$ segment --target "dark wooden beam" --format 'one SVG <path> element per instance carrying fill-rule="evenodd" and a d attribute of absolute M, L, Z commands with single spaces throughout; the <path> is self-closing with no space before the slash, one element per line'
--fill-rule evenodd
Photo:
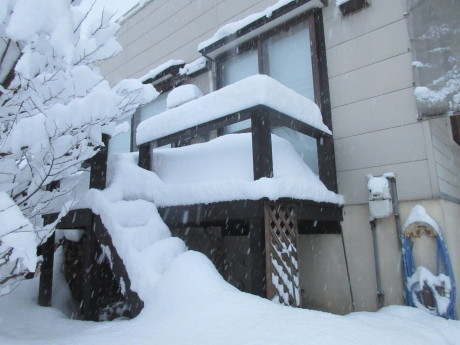
<path fill-rule="evenodd" d="M 54 232 L 47 240 L 45 243 L 40 246 L 38 254 L 42 255 L 43 259 L 39 284 L 38 304 L 41 306 L 50 307 L 52 300 L 53 271 L 54 260 L 55 238 Z"/>
<path fill-rule="evenodd" d="M 183 142 L 193 138 L 197 136 L 207 136 L 210 131 L 228 126 L 229 125 L 244 121 L 250 118 L 250 114 L 254 109 L 258 109 L 263 106 L 255 106 L 257 107 L 250 108 L 240 112 L 233 113 L 211 121 L 191 127 L 173 134 L 163 137 L 154 140 L 155 147 L 159 147 L 170 144 L 174 143 Z"/>
<path fill-rule="evenodd" d="M 251 117 L 252 144 L 253 162 L 253 167 L 254 181 L 264 177 L 270 178 L 273 177 L 273 158 L 272 153 L 271 130 L 271 123 L 269 114 L 266 109 L 257 109 L 252 112 Z"/>
<path fill-rule="evenodd" d="M 111 268 L 114 275 L 117 280 L 117 282 L 120 286 L 124 285 L 124 289 L 123 294 L 131 315 L 133 317 L 137 316 L 140 313 L 144 306 L 143 301 L 139 298 L 138 294 L 131 289 L 131 282 L 125 266 L 115 247 L 114 246 L 110 235 L 107 231 L 99 215 L 94 215 L 94 234 L 98 242 L 110 249 L 110 255 L 109 262 L 111 262 Z M 97 264 L 95 260 L 93 264 Z M 96 284 L 95 288 L 97 288 Z"/>
<path fill-rule="evenodd" d="M 306 135 L 314 138 L 331 137 L 331 135 L 323 131 L 302 122 L 298 120 L 282 113 L 269 109 L 270 114 L 272 129 L 279 126 L 283 126 Z"/>
<path fill-rule="evenodd" d="M 94 232 L 94 226 L 87 228 L 84 236 L 82 261 L 85 277 L 85 282 L 83 282 L 83 299 L 81 307 L 81 312 L 84 320 L 99 321 L 99 306 L 98 304 L 99 290 L 97 272 L 97 249 L 99 245 Z"/>
<path fill-rule="evenodd" d="M 101 189 L 99 190 L 105 189 L 106 185 L 107 162 L 108 152 L 108 148 L 109 136 L 103 133 L 102 138 L 104 146 L 100 147 L 99 152 L 94 156 L 91 159 L 90 188 Z"/>
<path fill-rule="evenodd" d="M 322 10 L 314 10 L 314 40 L 312 49 L 315 49 L 317 58 L 319 86 L 320 91 L 320 102 L 319 106 L 322 114 L 324 124 L 333 132 L 330 98 L 329 83 L 327 65 L 326 51 L 323 20 L 322 14 Z M 334 144 L 332 137 L 323 137 L 317 141 L 317 146 L 319 170 L 319 176 L 321 180 L 329 190 L 336 192 L 338 191 L 336 170 Z"/>
<path fill-rule="evenodd" d="M 242 220 L 251 218 L 256 214 L 260 214 L 263 210 L 263 203 L 259 200 L 240 200 L 236 201 L 222 202 L 214 203 L 164 207 L 158 208 L 159 213 L 165 223 L 170 227 L 212 226 L 224 226 L 233 220 Z"/>
<path fill-rule="evenodd" d="M 299 234 L 305 234 L 309 235 L 314 234 L 341 234 L 342 230 L 340 222 L 336 221 L 327 221 L 305 220 L 299 220 L 298 223 L 299 230 Z"/>
<path fill-rule="evenodd" d="M 249 223 L 249 271 L 251 275 L 251 280 L 250 278 L 251 286 L 249 292 L 255 295 L 265 298 L 267 297 L 266 278 L 266 266 L 265 243 L 265 229 L 264 218 L 250 218 Z"/>
<path fill-rule="evenodd" d="M 142 168 L 147 170 L 151 170 L 151 145 L 150 143 L 146 143 L 139 146 L 139 153 L 138 166 Z"/>

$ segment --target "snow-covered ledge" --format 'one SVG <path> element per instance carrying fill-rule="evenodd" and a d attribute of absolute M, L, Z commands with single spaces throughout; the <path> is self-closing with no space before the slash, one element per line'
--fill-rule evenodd
<path fill-rule="evenodd" d="M 212 37 L 202 42 L 198 46 L 198 51 L 205 56 L 213 58 L 232 47 L 234 47 L 259 35 L 301 14 L 313 9 L 325 7 L 327 0 L 279 0 L 276 4 L 268 7 L 261 12 L 252 14 L 238 21 L 229 23 L 219 28 Z"/>
<path fill-rule="evenodd" d="M 310 126 L 324 133 L 331 134 L 331 132 L 323 122 L 319 108 L 315 103 L 271 78 L 264 75 L 256 75 L 247 78 L 204 96 L 145 120 L 137 128 L 137 146 L 217 119 L 227 115 L 237 113 L 259 105 L 263 105 Z"/>

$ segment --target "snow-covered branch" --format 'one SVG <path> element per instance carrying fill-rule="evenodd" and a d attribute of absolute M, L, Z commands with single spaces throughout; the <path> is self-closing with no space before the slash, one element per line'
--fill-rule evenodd
<path fill-rule="evenodd" d="M 70 0 L 7 0 L 2 2 L 5 6 L 0 13 L 0 194 L 12 203 L 23 218 L 28 221 L 26 232 L 19 228 L 9 228 L 0 222 L 0 227 L 9 229 L 7 233 L 0 230 L 0 260 L 4 261 L 0 270 L 0 281 L 18 281 L 24 273 L 35 269 L 34 263 L 26 266 L 23 262 L 36 263 L 35 244 L 39 242 L 36 232 L 40 227 L 40 217 L 52 201 L 59 197 L 62 208 L 61 217 L 68 211 L 69 203 L 75 203 L 71 192 L 78 180 L 73 178 L 74 184 L 52 189 L 47 186 L 56 181 L 70 177 L 82 170 L 82 163 L 95 155 L 103 144 L 101 137 L 118 120 L 132 115 L 137 107 L 152 100 L 157 94 L 153 87 L 141 84 L 138 80 L 125 80 L 112 88 L 101 76 L 94 64 L 119 53 L 122 49 L 114 37 L 120 26 L 111 21 L 112 14 L 105 10 L 95 13 L 81 10 L 79 6 L 73 6 Z M 17 249 L 19 243 L 7 244 L 4 236 L 23 238 L 26 234 L 32 238 L 34 245 L 22 251 Z M 17 259 L 12 260 L 12 253 L 19 253 Z M 25 256 L 35 260 L 24 261 Z M 0 221 L 3 212 L 0 207 Z"/>

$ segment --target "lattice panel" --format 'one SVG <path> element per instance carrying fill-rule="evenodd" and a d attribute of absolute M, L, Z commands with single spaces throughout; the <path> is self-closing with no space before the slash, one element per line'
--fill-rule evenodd
<path fill-rule="evenodd" d="M 265 230 L 266 252 L 267 292 L 268 299 L 290 306 L 300 307 L 300 296 L 299 277 L 297 247 L 298 237 L 298 226 L 294 207 L 279 203 L 265 203 Z"/>

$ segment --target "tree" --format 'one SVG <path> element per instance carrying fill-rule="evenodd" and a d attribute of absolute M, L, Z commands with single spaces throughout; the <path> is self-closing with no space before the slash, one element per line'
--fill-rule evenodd
<path fill-rule="evenodd" d="M 29 245 L 31 239 L 38 243 L 48 237 L 54 225 L 41 227 L 41 216 L 50 204 L 58 198 L 62 217 L 76 201 L 71 193 L 79 179 L 52 189 L 53 182 L 76 175 L 82 168 L 82 163 L 97 153 L 102 144 L 102 133 L 110 134 L 114 129 L 116 121 L 131 115 L 137 107 L 152 100 L 157 95 L 153 87 L 144 85 L 137 80 L 124 80 L 112 88 L 101 76 L 95 64 L 99 61 L 112 57 L 121 51 L 121 47 L 114 37 L 120 26 L 111 21 L 112 14 L 105 10 L 95 14 L 93 10 L 82 11 L 80 6 L 71 5 L 71 0 L 0 0 L 0 228 L 0 297 L 4 287 L 16 282 L 31 270 L 36 258 L 35 249 Z M 7 212 L 14 213 L 15 222 L 5 221 Z M 10 288 L 5 288 L 3 293 L 8 292 Z M 21 219 L 21 212 L 26 219 Z"/>

